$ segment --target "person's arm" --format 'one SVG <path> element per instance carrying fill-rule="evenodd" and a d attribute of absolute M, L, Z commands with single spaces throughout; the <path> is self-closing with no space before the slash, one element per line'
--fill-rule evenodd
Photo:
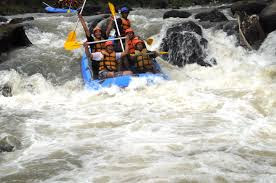
<path fill-rule="evenodd" d="M 110 35 L 110 33 L 112 29 L 113 25 L 113 17 L 111 16 L 106 30 L 106 37 L 109 37 Z"/>
<path fill-rule="evenodd" d="M 91 37 L 90 31 L 89 30 L 81 14 L 78 14 L 79 19 L 82 25 L 87 37 Z"/>

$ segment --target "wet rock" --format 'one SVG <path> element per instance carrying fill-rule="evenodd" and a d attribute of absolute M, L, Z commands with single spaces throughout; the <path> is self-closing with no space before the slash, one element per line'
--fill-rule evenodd
<path fill-rule="evenodd" d="M 161 46 L 160 44 L 160 49 L 169 52 L 169 56 L 164 58 L 174 65 L 181 67 L 187 64 L 197 63 L 202 66 L 212 66 L 213 63 L 216 63 L 214 58 L 212 62 L 204 60 L 206 59 L 205 47 L 206 49 L 208 41 L 202 37 L 202 30 L 198 25 L 191 21 L 174 25 L 167 30 L 166 37 L 162 41 Z"/>
<path fill-rule="evenodd" d="M 236 35 L 238 37 L 239 28 L 238 25 L 237 21 L 230 21 L 228 22 L 224 24 L 223 24 L 222 28 L 224 32 L 226 32 L 228 36 L 232 35 Z"/>
<path fill-rule="evenodd" d="M 34 17 L 28 17 L 24 18 L 15 18 L 10 21 L 9 24 L 16 24 L 21 23 L 26 21 L 30 21 L 34 20 Z"/>
<path fill-rule="evenodd" d="M 254 14 L 258 14 L 267 6 L 267 2 L 260 0 L 256 0 L 252 1 L 240 1 L 235 3 L 231 6 L 231 10 L 233 14 L 233 15 L 237 12 L 246 12 L 246 14 L 250 15 Z"/>
<path fill-rule="evenodd" d="M 259 16 L 260 16 L 260 22 L 263 28 L 265 33 L 268 34 L 273 31 L 276 30 L 276 1 L 275 1 L 270 5 L 268 6 L 264 9 L 262 11 Z"/>
<path fill-rule="evenodd" d="M 8 84 L 6 84 L 2 87 L 0 87 L 0 91 L 3 96 L 7 97 L 11 97 L 12 95 L 12 87 Z"/>
<path fill-rule="evenodd" d="M 22 25 L 6 24 L 8 25 L 4 25 L 0 26 L 0 56 L 3 52 L 7 52 L 20 47 L 27 46 L 31 45 L 31 43 L 27 37 L 25 33 L 25 31 Z"/>
<path fill-rule="evenodd" d="M 9 20 L 4 17 L 0 17 L 0 23 L 3 22 L 7 22 Z"/>
<path fill-rule="evenodd" d="M 209 12 L 206 12 L 200 13 L 196 15 L 195 16 L 196 19 L 200 19 L 200 21 L 204 21 L 217 22 L 226 21 L 228 20 L 225 15 L 216 9 Z"/>
<path fill-rule="evenodd" d="M 166 13 L 163 15 L 163 19 L 169 18 L 172 17 L 177 18 L 175 17 L 183 18 L 187 18 L 191 16 L 191 13 L 184 11 L 171 10 L 171 11 L 164 12 Z"/>
<path fill-rule="evenodd" d="M 21 145 L 20 141 L 15 137 L 11 135 L 3 134 L 5 135 L 1 135 L 2 137 L 0 139 L 0 153 L 3 152 L 11 152 L 15 150 L 15 149 L 19 149 Z"/>

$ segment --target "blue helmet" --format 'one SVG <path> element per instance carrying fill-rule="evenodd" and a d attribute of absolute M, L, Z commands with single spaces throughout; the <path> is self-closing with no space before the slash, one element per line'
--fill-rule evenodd
<path fill-rule="evenodd" d="M 129 13 L 129 9 L 126 7 L 122 7 L 121 9 L 121 13 Z"/>

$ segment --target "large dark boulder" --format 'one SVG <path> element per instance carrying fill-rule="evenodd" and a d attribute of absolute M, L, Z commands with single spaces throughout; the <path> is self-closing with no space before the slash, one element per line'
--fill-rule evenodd
<path fill-rule="evenodd" d="M 275 30 L 276 28 L 276 1 L 275 1 L 270 5 L 268 6 L 264 9 L 262 11 L 259 16 L 260 16 L 260 22 L 263 28 L 265 33 L 267 34 Z"/>
<path fill-rule="evenodd" d="M 204 21 L 217 22 L 226 21 L 228 20 L 225 15 L 216 9 L 209 12 L 206 12 L 200 13 L 196 15 L 195 16 L 196 19 L 200 19 L 200 21 Z"/>
<path fill-rule="evenodd" d="M 34 20 L 34 17 L 28 17 L 24 18 L 15 18 L 10 21 L 9 24 L 16 24 L 21 23 L 26 21 L 30 21 Z"/>
<path fill-rule="evenodd" d="M 24 27 L 21 25 L 6 24 L 1 26 L 0 27 L 0 56 L 1 54 L 1 53 L 10 51 L 16 48 L 27 46 L 30 46 L 31 44 L 30 40 L 28 38 L 25 33 Z"/>
<path fill-rule="evenodd" d="M 233 14 L 233 15 L 237 12 L 246 12 L 246 14 L 250 15 L 254 14 L 258 14 L 267 6 L 267 2 L 260 0 L 256 0 L 252 1 L 240 1 L 235 3 L 231 6 L 231 10 Z"/>
<path fill-rule="evenodd" d="M 172 17 L 177 18 L 175 17 L 182 18 L 187 18 L 191 16 L 191 13 L 184 11 L 171 10 L 171 11 L 164 12 L 166 13 L 163 15 L 163 19 L 169 18 Z"/>
<path fill-rule="evenodd" d="M 202 37 L 202 31 L 200 26 L 191 21 L 174 25 L 167 30 L 165 39 L 164 37 L 160 46 L 160 49 L 169 52 L 169 56 L 165 59 L 174 65 L 181 67 L 187 64 L 197 63 L 202 66 L 211 66 L 215 61 L 212 63 L 206 60 L 206 56 L 205 49 L 207 46 L 208 41 Z"/>

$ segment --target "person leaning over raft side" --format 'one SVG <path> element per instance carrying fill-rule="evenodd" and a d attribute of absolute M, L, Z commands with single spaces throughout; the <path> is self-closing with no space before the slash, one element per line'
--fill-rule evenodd
<path fill-rule="evenodd" d="M 93 34 L 91 34 L 82 16 L 83 15 L 78 14 L 78 16 L 85 32 L 87 39 L 88 42 L 98 41 L 101 40 L 105 40 L 106 38 L 106 37 L 103 33 L 100 27 L 96 26 L 93 30 Z M 105 50 L 105 44 L 104 42 L 102 43 L 98 43 L 91 45 L 90 44 L 90 49 L 91 53 L 100 52 L 104 50 Z M 92 62 L 93 79 L 97 79 L 98 77 L 99 67 L 99 63 L 97 62 Z"/>
<path fill-rule="evenodd" d="M 124 52 L 117 52 L 117 54 L 114 50 L 114 46 L 112 41 L 107 41 L 106 43 L 105 41 L 106 50 L 100 52 L 90 53 L 88 49 L 88 45 L 86 42 L 84 45 L 86 54 L 88 58 L 91 58 L 92 62 L 95 61 L 99 61 L 99 78 L 102 79 L 109 78 L 122 75 L 130 75 L 133 73 L 132 72 L 128 70 L 120 72 L 118 72 L 118 62 L 120 59 L 121 58 L 125 57 L 128 53 L 128 45 L 126 44 L 125 46 L 126 48 Z M 126 41 L 126 43 L 129 39 L 127 35 Z"/>
<path fill-rule="evenodd" d="M 131 59 L 134 61 L 135 65 L 135 73 L 145 73 L 149 72 L 153 73 L 157 73 L 160 72 L 156 70 L 154 66 L 153 59 L 160 55 L 157 52 L 153 51 L 148 51 L 145 46 L 144 41 L 137 39 L 135 40 L 134 41 L 135 51 L 135 55 L 131 54 Z"/>

